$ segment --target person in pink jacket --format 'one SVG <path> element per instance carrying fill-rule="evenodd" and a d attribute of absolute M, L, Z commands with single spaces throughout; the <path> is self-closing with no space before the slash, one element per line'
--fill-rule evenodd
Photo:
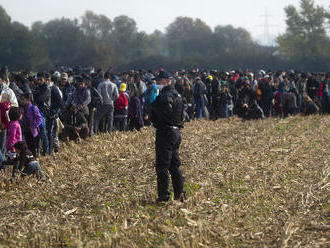
<path fill-rule="evenodd" d="M 7 131 L 7 127 L 9 123 L 8 117 L 7 115 L 9 110 L 11 106 L 10 100 L 10 96 L 7 94 L 3 93 L 0 100 L 0 162 L 4 161 L 5 160 L 6 144 Z"/>
<path fill-rule="evenodd" d="M 22 113 L 20 108 L 16 107 L 12 107 L 9 111 L 9 115 L 10 121 L 7 127 L 7 132 L 6 149 L 8 153 L 10 151 L 14 152 L 14 146 L 17 142 L 22 141 L 22 134 L 21 127 L 19 121 L 21 118 L 22 120 Z"/>

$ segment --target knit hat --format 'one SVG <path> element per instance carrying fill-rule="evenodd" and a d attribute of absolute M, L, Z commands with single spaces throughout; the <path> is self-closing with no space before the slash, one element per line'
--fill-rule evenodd
<path fill-rule="evenodd" d="M 170 79 L 171 77 L 171 76 L 167 71 L 161 70 L 163 71 L 160 71 L 158 75 L 154 78 L 151 80 L 155 80 L 158 81 L 156 80 L 166 79 Z"/>
<path fill-rule="evenodd" d="M 52 76 L 58 78 L 60 78 L 61 77 L 61 73 L 57 71 L 55 71 Z"/>
<path fill-rule="evenodd" d="M 121 83 L 120 86 L 120 90 L 121 92 L 125 92 L 127 87 L 128 86 L 124 83 Z"/>

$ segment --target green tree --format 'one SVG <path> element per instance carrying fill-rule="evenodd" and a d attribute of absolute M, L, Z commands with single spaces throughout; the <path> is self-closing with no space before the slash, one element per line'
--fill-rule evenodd
<path fill-rule="evenodd" d="M 18 22 L 11 22 L 10 18 L 2 7 L 0 7 L 0 59 L 1 63 L 9 66 L 13 69 L 32 68 L 44 66 L 49 66 L 48 53 L 48 49 L 46 45 L 39 40 L 38 34 L 34 34 L 27 27 L 22 24 Z"/>
<path fill-rule="evenodd" d="M 5 9 L 0 6 L 0 63 L 7 63 L 10 58 L 10 44 L 12 40 L 11 20 L 11 19 L 7 13 L 6 13 Z"/>
<path fill-rule="evenodd" d="M 138 32 L 137 26 L 135 21 L 127 16 L 123 15 L 116 17 L 113 21 L 113 30 L 111 35 L 110 42 L 114 48 L 115 58 L 115 62 L 118 67 L 122 65 L 130 62 L 134 60 L 143 55 L 143 54 L 146 49 L 145 44 L 146 46 L 146 34 L 143 32 Z"/>
<path fill-rule="evenodd" d="M 31 56 L 30 49 L 30 45 L 32 41 L 31 38 L 32 38 L 28 28 L 25 26 L 17 22 L 13 22 L 11 26 L 11 30 L 13 37 L 9 47 L 11 52 L 10 55 L 10 59 L 11 57 L 9 64 L 15 64 L 15 67 L 22 68 L 29 67 L 33 66 L 31 65 L 30 54 Z"/>
<path fill-rule="evenodd" d="M 167 46 L 165 38 L 166 38 L 165 34 L 158 30 L 155 30 L 153 33 L 147 36 L 147 41 L 146 39 L 148 51 L 147 54 L 150 55 L 163 55 L 163 56 L 167 55 Z"/>
<path fill-rule="evenodd" d="M 241 56 L 248 53 L 254 48 L 255 44 L 253 41 L 249 32 L 242 28 L 235 28 L 230 25 L 225 26 L 216 26 L 214 31 L 213 38 L 213 48 L 217 55 L 224 55 L 237 56 Z"/>
<path fill-rule="evenodd" d="M 112 25 L 111 20 L 107 17 L 103 15 L 97 15 L 92 12 L 93 11 L 86 11 L 86 12 L 83 17 L 82 15 L 82 20 L 80 26 L 80 27 L 84 33 L 86 35 L 89 37 L 93 37 L 100 40 L 104 40 L 108 39 L 110 34 L 111 34 L 112 29 Z"/>
<path fill-rule="evenodd" d="M 81 61 L 81 54 L 83 51 L 85 40 L 84 34 L 80 29 L 78 25 L 78 20 L 72 20 L 64 18 L 60 19 L 56 19 L 48 22 L 40 26 L 40 23 L 33 25 L 32 30 L 36 29 L 39 30 L 46 41 L 49 49 L 49 56 L 54 65 L 63 64 L 67 64 L 72 65 L 77 64 L 81 64 L 85 61 Z"/>
<path fill-rule="evenodd" d="M 112 24 L 111 20 L 107 17 L 103 15 L 99 15 L 95 14 L 91 11 L 86 11 L 81 21 L 80 28 L 83 32 L 85 36 L 85 41 L 83 47 L 83 53 L 81 53 L 81 60 L 87 64 L 91 64 L 97 67 L 103 67 L 108 68 L 113 62 L 114 54 L 114 50 L 112 45 L 110 41 L 112 32 Z"/>
<path fill-rule="evenodd" d="M 287 26 L 286 32 L 282 35 L 278 37 L 278 41 L 280 52 L 289 60 L 298 65 L 302 68 L 316 70 L 326 69 L 330 53 L 330 40 L 327 35 L 325 27 L 327 14 L 323 7 L 319 6 L 315 6 L 314 0 L 301 0 L 300 5 L 300 12 L 295 7 L 291 5 L 285 8 L 287 18 L 286 22 Z"/>
<path fill-rule="evenodd" d="M 212 34 L 211 28 L 199 19 L 194 19 L 187 17 L 178 17 L 175 21 L 168 26 L 166 30 L 166 35 L 168 46 L 169 52 L 169 56 L 175 60 L 185 60 L 194 58 L 197 59 L 200 57 L 207 56 L 211 53 L 209 47 Z"/>

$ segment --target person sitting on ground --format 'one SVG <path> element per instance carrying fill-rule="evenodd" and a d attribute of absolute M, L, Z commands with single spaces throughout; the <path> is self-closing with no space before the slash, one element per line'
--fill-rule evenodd
<path fill-rule="evenodd" d="M 26 143 L 23 141 L 18 141 L 14 146 L 15 152 L 17 153 L 10 153 L 12 154 L 10 158 L 2 163 L 4 165 L 13 165 L 13 167 L 12 176 L 15 177 L 17 172 L 20 172 L 23 178 L 27 175 L 35 175 L 40 179 L 44 178 L 44 174 L 41 170 L 39 162 L 36 160 L 32 153 L 28 149 Z"/>
<path fill-rule="evenodd" d="M 59 138 L 64 141 L 66 141 L 68 137 L 71 140 L 75 140 L 73 141 L 78 142 L 79 138 L 85 139 L 88 137 L 89 133 L 88 122 L 83 112 L 78 110 L 78 108 L 72 105 L 70 109 L 70 112 L 67 114 L 66 119 L 64 122 L 64 127 L 63 132 L 59 134 Z"/>
<path fill-rule="evenodd" d="M 252 120 L 263 119 L 265 118 L 264 115 L 262 108 L 259 106 L 256 100 L 255 100 L 247 106 L 247 114 L 245 118 L 247 120 Z"/>
<path fill-rule="evenodd" d="M 310 96 L 306 95 L 304 97 L 304 115 L 310 115 L 317 114 L 319 112 L 319 108 L 315 103 Z"/>

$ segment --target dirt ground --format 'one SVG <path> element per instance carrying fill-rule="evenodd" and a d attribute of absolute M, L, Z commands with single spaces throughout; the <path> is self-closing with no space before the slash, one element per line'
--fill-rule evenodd
<path fill-rule="evenodd" d="M 186 180 L 187 200 L 183 203 L 172 200 L 165 204 L 156 204 L 156 179 L 154 167 L 154 134 L 150 127 L 138 132 L 103 134 L 78 143 L 63 144 L 59 154 L 40 159 L 41 167 L 50 180 L 42 182 L 32 177 L 24 179 L 10 180 L 10 171 L 0 175 L 0 247 L 330 247 L 330 116 L 315 116 L 243 122 L 236 118 L 227 120 L 190 122 L 183 130 L 183 142 L 181 148 L 182 167 Z"/>

